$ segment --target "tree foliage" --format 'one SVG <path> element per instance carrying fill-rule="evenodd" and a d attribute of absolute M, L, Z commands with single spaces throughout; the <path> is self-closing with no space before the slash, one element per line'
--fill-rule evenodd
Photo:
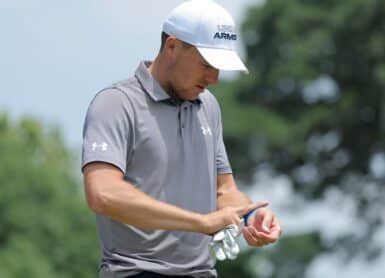
<path fill-rule="evenodd" d="M 379 226 L 383 224 L 384 192 L 385 177 L 383 169 L 385 154 L 385 2 L 378 0 L 363 1 L 359 0 L 344 1 L 330 0 L 319 1 L 311 0 L 268 0 L 263 6 L 250 7 L 242 27 L 243 36 L 246 46 L 247 63 L 251 74 L 241 76 L 233 82 L 226 82 L 216 89 L 223 110 L 225 140 L 237 177 L 250 183 L 253 172 L 258 171 L 258 165 L 269 165 L 276 173 L 288 176 L 297 192 L 310 200 L 323 198 L 330 189 L 339 189 L 356 201 L 357 217 L 370 228 L 360 236 L 354 235 L 341 235 L 332 247 L 320 242 L 319 251 L 339 249 L 345 250 L 346 257 L 363 252 L 379 255 L 378 246 L 368 243 Z M 292 257 L 294 253 L 286 250 L 286 255 Z M 290 277 L 276 274 L 270 277 Z M 296 248 L 298 254 L 304 249 Z M 304 273 L 297 272 L 298 278 Z"/>
<path fill-rule="evenodd" d="M 258 163 L 267 161 L 286 174 L 291 172 L 298 166 L 311 162 L 318 171 L 320 176 L 312 182 L 322 186 L 312 193 L 321 193 L 326 186 L 336 183 L 349 171 L 370 175 L 368 164 L 373 154 L 383 151 L 384 132 L 385 126 L 384 114 L 385 96 L 385 52 L 384 21 L 385 5 L 383 1 L 370 0 L 366 1 L 353 0 L 348 2 L 298 0 L 292 1 L 270 0 L 261 7 L 255 7 L 250 9 L 243 25 L 243 31 L 246 44 L 247 63 L 251 71 L 251 75 L 241 76 L 238 80 L 223 85 L 213 90 L 222 92 L 218 95 L 223 106 L 226 139 L 232 142 L 235 136 L 240 144 L 229 150 L 236 156 L 237 148 L 247 141 L 249 152 L 241 154 L 252 163 L 247 163 L 248 169 L 239 168 L 243 173 L 253 171 Z M 339 163 L 330 163 L 337 152 L 345 159 L 337 159 Z M 298 187 L 303 182 L 296 179 Z"/>
<path fill-rule="evenodd" d="M 0 277 L 95 277 L 97 272 L 98 248 L 93 217 L 86 207 L 82 194 L 83 190 L 78 180 L 75 176 L 75 159 L 63 143 L 59 132 L 55 127 L 45 131 L 39 122 L 33 119 L 26 117 L 15 123 L 11 122 L 5 114 L 0 114 L 0 211 Z"/>
<path fill-rule="evenodd" d="M 220 278 L 233 277 L 241 278 L 262 277 L 277 277 L 294 278 L 303 277 L 307 266 L 315 255 L 317 255 L 322 248 L 321 240 L 318 234 L 314 233 L 309 234 L 288 236 L 281 240 L 279 244 L 274 248 L 264 248 L 259 250 L 249 249 L 241 253 L 239 257 L 234 261 L 226 261 L 217 263 L 218 275 Z M 286 250 L 292 250 L 289 257 L 289 252 Z"/>

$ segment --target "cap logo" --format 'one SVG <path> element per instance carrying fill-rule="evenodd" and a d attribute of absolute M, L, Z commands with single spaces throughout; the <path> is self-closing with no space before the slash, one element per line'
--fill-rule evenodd
<path fill-rule="evenodd" d="M 217 30 L 219 31 L 214 34 L 214 39 L 218 39 L 233 40 L 237 40 L 237 36 L 238 35 L 234 34 L 234 27 L 231 25 L 217 25 Z"/>
<path fill-rule="evenodd" d="M 233 25 L 228 25 L 220 24 L 222 25 L 217 25 L 217 28 L 218 32 L 223 32 L 234 33 L 234 29 Z"/>

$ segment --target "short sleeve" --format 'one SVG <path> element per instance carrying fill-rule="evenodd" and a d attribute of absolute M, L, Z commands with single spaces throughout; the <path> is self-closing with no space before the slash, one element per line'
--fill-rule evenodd
<path fill-rule="evenodd" d="M 218 111 L 216 127 L 216 161 L 217 173 L 220 174 L 232 173 L 232 171 L 227 154 L 223 138 L 222 123 L 221 117 L 221 113 L 218 104 Z"/>
<path fill-rule="evenodd" d="M 215 96 L 208 91 L 204 92 L 200 97 L 203 102 L 211 127 L 213 131 L 214 138 L 214 150 L 216 169 L 217 174 L 223 174 L 232 173 L 231 166 L 227 154 L 223 138 L 222 124 L 221 109 L 219 104 Z"/>
<path fill-rule="evenodd" d="M 88 164 L 92 162 L 105 162 L 113 165 L 117 167 L 124 173 L 126 172 L 127 160 L 129 162 L 134 142 L 134 134 L 132 120 L 133 119 L 131 105 L 125 93 L 117 89 L 109 88 L 98 93 L 92 101 L 88 109 L 84 124 L 83 131 L 82 162 L 82 169 Z"/>

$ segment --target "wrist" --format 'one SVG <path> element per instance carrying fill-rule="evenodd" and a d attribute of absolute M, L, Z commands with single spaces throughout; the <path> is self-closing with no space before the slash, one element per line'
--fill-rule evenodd
<path fill-rule="evenodd" d="M 255 215 L 258 209 L 259 208 L 256 208 L 250 211 L 246 214 L 243 217 L 244 225 L 247 226 L 248 226 L 249 219 Z"/>
<path fill-rule="evenodd" d="M 196 213 L 193 218 L 191 222 L 192 224 L 192 231 L 195 232 L 206 234 L 209 234 L 209 227 L 208 222 L 206 219 L 205 215 Z"/>

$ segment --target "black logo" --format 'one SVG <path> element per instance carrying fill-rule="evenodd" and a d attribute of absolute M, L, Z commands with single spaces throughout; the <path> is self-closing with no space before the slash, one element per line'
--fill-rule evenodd
<path fill-rule="evenodd" d="M 216 32 L 214 36 L 214 39 L 220 39 L 231 40 L 235 40 L 233 41 L 237 40 L 237 36 L 238 35 L 229 33 L 221 32 Z"/>

